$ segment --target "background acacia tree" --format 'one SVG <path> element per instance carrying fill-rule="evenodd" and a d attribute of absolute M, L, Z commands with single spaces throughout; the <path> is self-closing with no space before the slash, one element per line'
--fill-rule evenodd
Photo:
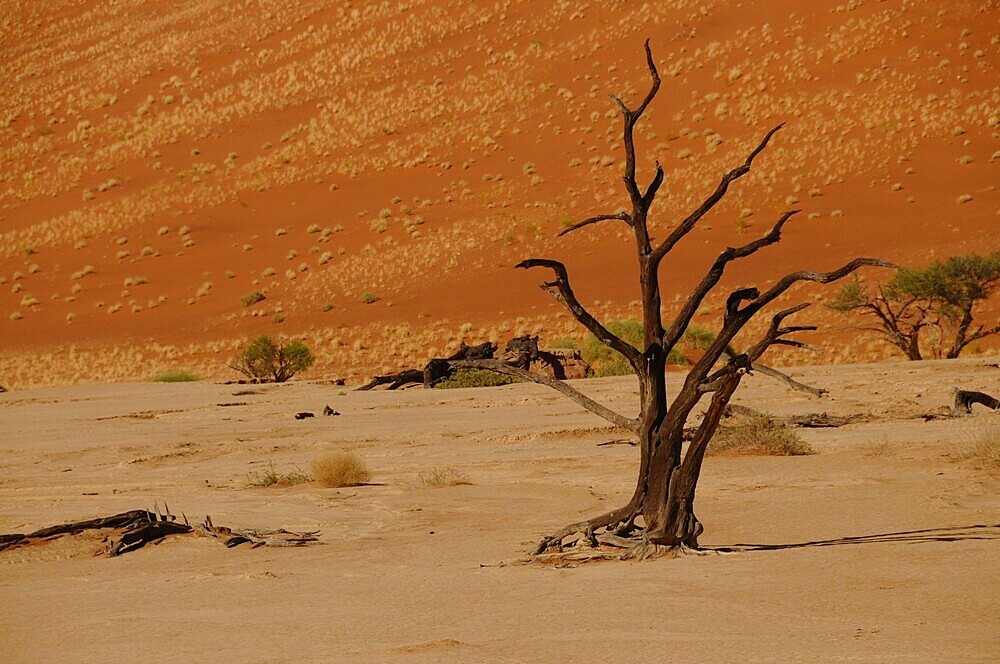
<path fill-rule="evenodd" d="M 956 358 L 971 343 L 1000 332 L 1000 325 L 973 325 L 976 305 L 988 299 L 1000 286 L 1000 250 L 988 256 L 975 255 L 955 256 L 935 262 L 924 268 L 899 270 L 887 284 L 876 284 L 871 290 L 857 280 L 844 286 L 829 306 L 837 312 L 862 315 L 872 323 L 858 328 L 879 335 L 898 348 L 911 360 L 922 360 L 927 346 L 934 357 Z M 922 341 L 921 334 L 925 331 L 937 333 L 934 341 Z"/>
<path fill-rule="evenodd" d="M 264 335 L 253 340 L 250 345 L 232 360 L 228 366 L 253 380 L 279 383 L 289 381 L 296 373 L 308 369 L 315 361 L 315 357 L 307 346 L 302 342 L 294 339 L 283 345 L 276 342 L 269 336 Z"/>
<path fill-rule="evenodd" d="M 596 414 L 635 433 L 639 441 L 639 469 L 633 497 L 620 508 L 565 527 L 543 538 L 535 550 L 536 555 L 573 544 L 596 547 L 600 544 L 625 550 L 624 554 L 599 549 L 579 550 L 569 555 L 593 557 L 619 556 L 643 558 L 687 547 L 696 548 L 703 527 L 695 515 L 694 498 L 705 452 L 729 401 L 741 381 L 767 349 L 775 345 L 805 347 L 789 336 L 816 327 L 787 325 L 786 320 L 809 305 L 802 304 L 776 312 L 765 334 L 742 353 L 734 356 L 726 350 L 737 334 L 770 304 L 799 282 L 827 283 L 840 279 L 861 267 L 889 265 L 877 259 L 858 258 L 830 272 L 797 271 L 780 278 L 763 293 L 755 287 L 742 287 L 728 294 L 722 325 L 701 358 L 692 366 L 679 392 L 669 400 L 665 383 L 665 365 L 668 354 L 680 340 L 705 297 L 717 287 L 728 265 L 780 241 L 783 227 L 798 210 L 785 211 L 766 235 L 742 246 L 722 250 L 671 321 L 664 321 L 661 311 L 660 267 L 667 254 L 722 200 L 732 183 L 749 172 L 753 162 L 783 125 L 772 128 L 741 164 L 724 174 L 712 193 L 658 242 L 650 234 L 646 220 L 665 173 L 658 162 L 651 182 L 642 189 L 637 180 L 633 129 L 661 86 L 647 39 L 644 49 L 652 87 L 634 110 L 612 95 L 622 117 L 625 166 L 623 181 L 631 205 L 628 211 L 596 215 L 561 230 L 561 236 L 604 221 L 626 223 L 634 236 L 641 294 L 643 331 L 641 347 L 624 341 L 589 313 L 574 294 L 566 267 L 556 260 L 527 259 L 516 266 L 523 269 L 544 268 L 554 276 L 541 287 L 563 304 L 597 339 L 624 357 L 639 378 L 640 412 L 635 419 L 613 411 L 568 384 L 520 368 L 525 364 L 501 360 L 474 360 L 454 362 L 458 366 L 488 369 L 553 387 Z M 685 428 L 695 409 L 705 399 L 710 400 L 685 449 Z"/>

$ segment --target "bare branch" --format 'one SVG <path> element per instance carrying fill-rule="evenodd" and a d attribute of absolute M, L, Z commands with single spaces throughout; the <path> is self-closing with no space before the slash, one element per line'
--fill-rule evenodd
<path fill-rule="evenodd" d="M 583 325 L 603 343 L 623 355 L 630 364 L 638 370 L 642 363 L 642 355 L 640 351 L 611 332 L 592 316 L 580 303 L 571 288 L 567 271 L 564 264 L 558 261 L 546 259 L 529 259 L 519 263 L 514 267 L 527 269 L 535 267 L 546 267 L 552 269 L 555 273 L 557 279 L 553 282 L 546 282 L 541 287 L 550 292 L 552 288 L 556 289 L 557 298 L 563 303 L 579 322 Z"/>
<path fill-rule="evenodd" d="M 799 210 L 789 210 L 784 213 L 766 235 L 740 247 L 726 249 L 718 257 L 699 285 L 693 290 L 670 326 L 663 336 L 663 348 L 672 348 L 679 340 L 706 296 L 719 282 L 729 262 L 752 255 L 760 249 L 780 241 L 782 228 L 790 218 L 799 212 Z"/>
<path fill-rule="evenodd" d="M 601 221 L 610 220 L 620 220 L 625 222 L 631 224 L 630 216 L 623 211 L 613 214 L 605 214 L 597 215 L 571 225 L 558 232 L 555 236 L 559 237 L 584 227 Z"/>
<path fill-rule="evenodd" d="M 772 345 L 784 345 L 809 351 L 818 354 L 822 354 L 822 349 L 807 343 L 799 341 L 786 339 L 776 339 Z"/>
<path fill-rule="evenodd" d="M 756 363 L 751 363 L 752 371 L 756 371 L 771 378 L 781 381 L 793 389 L 811 394 L 817 397 L 821 397 L 827 394 L 828 390 L 824 388 L 816 388 L 800 382 L 793 379 L 789 376 L 777 370 L 767 366 Z"/>
<path fill-rule="evenodd" d="M 714 192 L 695 210 L 677 226 L 674 230 L 653 252 L 653 260 L 657 263 L 693 228 L 695 224 L 717 204 L 725 195 L 731 183 L 749 172 L 753 161 L 756 157 L 767 145 L 773 135 L 784 126 L 783 122 L 770 130 L 754 150 L 750 153 L 742 164 L 725 174 Z"/>
<path fill-rule="evenodd" d="M 795 272 L 785 276 L 772 287 L 744 308 L 741 313 L 746 312 L 752 315 L 782 294 L 795 284 L 802 281 L 807 281 L 824 284 L 838 280 L 862 267 L 896 267 L 894 263 L 874 258 L 858 258 L 831 272 L 821 273 L 806 271 Z"/>
<path fill-rule="evenodd" d="M 651 87 L 645 98 L 641 104 L 633 113 L 636 119 L 643 113 L 656 94 L 660 86 L 661 81 L 653 59 L 648 37 L 644 44 L 647 62 L 647 66 L 649 70 L 651 79 Z"/>
<path fill-rule="evenodd" d="M 723 328 L 689 373 L 685 382 L 685 388 L 697 392 L 711 369 L 725 352 L 726 347 L 743 327 L 764 307 L 799 281 L 810 281 L 818 283 L 828 283 L 839 279 L 864 266 L 893 267 L 887 261 L 871 258 L 858 258 L 831 272 L 821 273 L 801 271 L 787 275 L 764 294 L 758 295 L 756 288 L 743 288 L 732 292 L 727 299 Z M 780 312 L 774 316 L 771 328 L 765 338 L 746 353 L 753 363 L 779 334 L 781 321 L 786 317 L 807 307 L 810 303 L 804 303 Z M 740 309 L 739 303 L 752 300 Z"/>
<path fill-rule="evenodd" d="M 656 171 L 653 179 L 642 197 L 643 204 L 646 210 L 650 207 L 657 192 L 662 183 L 664 176 L 664 171 L 658 160 L 655 162 Z"/>
<path fill-rule="evenodd" d="M 636 432 L 638 428 L 638 421 L 624 416 L 600 404 L 565 382 L 532 372 L 501 360 L 460 360 L 449 362 L 453 367 L 481 369 L 515 377 L 528 381 L 548 386 L 562 393 L 591 412 L 620 427 Z"/>
<path fill-rule="evenodd" d="M 622 179 L 629 194 L 633 207 L 634 216 L 644 215 L 652 201 L 653 196 L 662 182 L 662 171 L 657 164 L 658 172 L 653 182 L 647 190 L 646 196 L 640 193 L 636 178 L 636 165 L 633 132 L 635 125 L 658 91 L 661 81 L 654 62 L 648 38 L 644 44 L 647 63 L 651 79 L 651 86 L 645 98 L 635 110 L 630 110 L 626 104 L 614 94 L 611 98 L 621 112 L 623 120 L 623 141 L 626 159 L 625 171 Z M 636 227 L 636 232 L 645 236 L 646 230 L 643 224 L 641 229 Z"/>

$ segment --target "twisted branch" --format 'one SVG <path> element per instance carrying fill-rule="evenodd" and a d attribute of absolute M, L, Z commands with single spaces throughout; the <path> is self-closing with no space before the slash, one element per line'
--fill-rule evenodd
<path fill-rule="evenodd" d="M 708 272 L 699 284 L 692 292 L 669 328 L 663 335 L 663 348 L 670 349 L 678 342 L 706 296 L 719 282 L 729 262 L 750 256 L 762 248 L 775 244 L 780 241 L 783 225 L 800 210 L 789 210 L 784 213 L 766 235 L 740 247 L 735 248 L 729 247 L 720 254 Z"/>

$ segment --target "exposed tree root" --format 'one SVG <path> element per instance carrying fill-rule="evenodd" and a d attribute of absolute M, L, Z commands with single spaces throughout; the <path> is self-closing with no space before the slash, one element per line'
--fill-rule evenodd
<path fill-rule="evenodd" d="M 609 532 L 595 536 L 596 546 L 586 537 L 582 537 L 556 551 L 549 551 L 535 554 L 518 560 L 515 564 L 529 564 L 533 563 L 552 564 L 559 566 L 574 566 L 582 563 L 608 560 L 621 561 L 633 560 L 640 561 L 658 558 L 674 558 L 691 555 L 703 556 L 708 555 L 721 555 L 718 551 L 708 550 L 681 545 L 665 545 L 653 543 L 641 535 L 632 537 L 621 537 Z"/>
<path fill-rule="evenodd" d="M 594 535 L 596 530 L 603 528 L 619 536 L 626 535 L 635 528 L 634 521 L 639 512 L 633 501 L 623 507 L 588 520 L 571 524 L 553 534 L 542 539 L 532 554 L 538 556 L 550 548 L 563 549 L 563 539 L 577 533 L 582 533 L 588 542 L 593 546 L 598 545 L 599 537 Z"/>

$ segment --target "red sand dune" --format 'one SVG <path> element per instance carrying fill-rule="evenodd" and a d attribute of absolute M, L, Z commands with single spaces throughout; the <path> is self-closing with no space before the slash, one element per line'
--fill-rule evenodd
<path fill-rule="evenodd" d="M 206 0 L 180 5 L 170 2 L 4 3 L 0 55 L 4 94 L 0 100 L 0 299 L 0 375 L 7 385 L 147 378 L 157 371 L 178 367 L 225 377 L 225 361 L 248 337 L 263 333 L 304 336 L 320 353 L 317 372 L 354 377 L 413 364 L 460 341 L 538 330 L 550 338 L 581 333 L 536 286 L 541 275 L 510 270 L 522 258 L 541 255 L 566 261 L 581 299 L 609 316 L 635 315 L 636 290 L 630 241 L 607 223 L 557 240 L 553 235 L 566 221 L 622 209 L 620 123 L 608 93 L 634 102 L 648 87 L 641 42 L 648 37 L 665 83 L 637 133 L 640 178 L 651 178 L 654 159 L 668 171 L 651 224 L 659 236 L 711 191 L 722 172 L 737 164 L 771 126 L 787 123 L 747 176 L 665 264 L 666 305 L 695 281 L 722 247 L 767 231 L 782 209 L 802 208 L 781 244 L 732 271 L 721 288 L 767 282 L 794 268 L 829 269 L 859 254 L 919 265 L 939 256 L 999 248 L 997 175 L 1000 92 L 996 70 L 1000 24 L 994 2 L 790 2 L 533 3 L 529 2 L 245 3 Z M 886 356 L 882 344 L 837 331 L 825 361 Z M 808 315 L 836 330 L 847 322 L 816 306 Z M 239 298 L 257 289 L 268 299 L 245 308 Z M 996 302 L 981 315 L 996 316 Z"/>

